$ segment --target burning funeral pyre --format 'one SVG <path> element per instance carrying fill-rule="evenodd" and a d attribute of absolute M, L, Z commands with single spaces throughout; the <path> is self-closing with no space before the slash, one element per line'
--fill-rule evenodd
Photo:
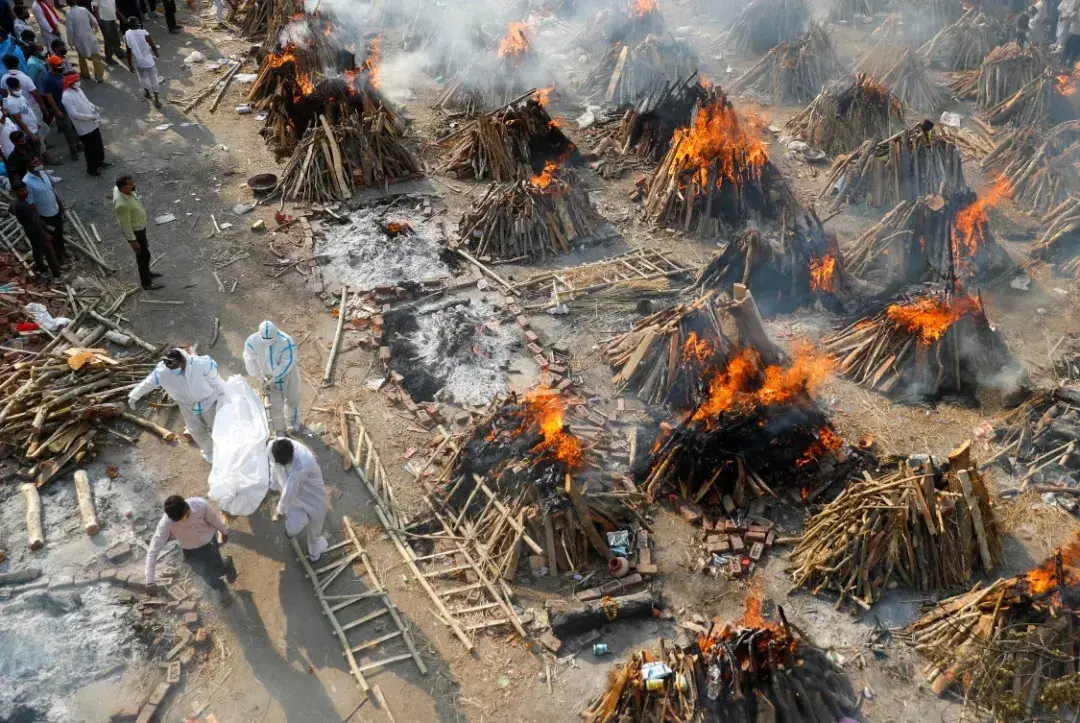
<path fill-rule="evenodd" d="M 587 193 L 572 183 L 570 173 L 552 160 L 546 164 L 543 171 L 528 179 L 507 184 L 492 184 L 487 191 L 460 219 L 458 238 L 452 246 L 456 248 L 467 247 L 480 257 L 507 260 L 541 259 L 570 252 L 572 242 L 599 241 L 598 232 L 605 222 L 593 206 Z"/>
<path fill-rule="evenodd" d="M 770 162 L 765 143 L 753 133 L 747 131 L 723 91 L 714 85 L 705 98 L 699 100 L 691 124 L 676 131 L 664 159 L 649 180 L 644 206 L 646 216 L 656 225 L 680 228 L 703 237 L 715 237 L 724 229 L 741 227 L 748 221 L 761 217 L 774 218 L 784 208 L 797 206 L 797 202 L 777 168 Z"/>
<path fill-rule="evenodd" d="M 906 629 L 916 650 L 929 661 L 921 671 L 939 696 L 958 684 L 963 688 L 965 706 L 996 721 L 1060 720 L 1062 711 L 1080 706 L 1080 692 L 1076 680 L 1076 646 L 1080 639 L 1080 623 L 1076 612 L 1080 571 L 1080 540 L 1074 539 L 1067 547 L 1058 550 L 1042 564 L 1022 575 L 996 581 L 985 587 L 980 582 L 971 591 L 942 601 Z"/>
<path fill-rule="evenodd" d="M 854 151 L 837 157 L 819 195 L 823 199 L 833 198 L 832 210 L 839 209 L 844 202 L 891 208 L 903 201 L 913 202 L 928 193 L 941 193 L 947 197 L 970 192 L 963 174 L 961 153 L 950 136 L 943 134 L 931 121 L 924 121 L 909 130 L 877 143 L 871 138 Z"/>
<path fill-rule="evenodd" d="M 265 48 L 275 47 L 279 32 L 296 19 L 296 15 L 302 15 L 304 11 L 304 3 L 297 0 L 244 0 L 234 5 L 229 14 L 228 20 L 238 25 L 244 37 L 261 39 Z"/>
<path fill-rule="evenodd" d="M 997 444 L 1006 454 L 1000 463 L 1017 476 L 1026 488 L 1032 488 L 1039 493 L 1060 493 L 1064 501 L 1076 492 L 1075 481 L 1080 465 L 1080 390 L 1072 386 L 1060 386 L 1047 391 L 1040 391 L 1004 416 L 996 429 Z M 1070 510 L 1076 506 L 1069 503 Z"/>
<path fill-rule="evenodd" d="M 739 55 L 746 56 L 761 54 L 807 30 L 811 15 L 809 7 L 804 0 L 751 0 L 743 8 L 721 41 L 726 48 Z"/>
<path fill-rule="evenodd" d="M 1038 125 L 1044 127 L 1060 114 L 1059 110 L 1061 99 L 1075 93 L 1075 87 L 1069 80 L 1070 76 L 1064 76 L 1065 82 L 1046 69 L 1039 76 L 1020 87 L 1017 91 L 997 104 L 986 109 L 982 115 L 986 121 L 995 126 L 1011 123 L 1016 128 Z"/>
<path fill-rule="evenodd" d="M 574 155 L 574 146 L 544 108 L 544 94 L 541 90 L 534 96 L 489 113 L 482 113 L 466 123 L 457 131 L 440 141 L 440 145 L 450 149 L 439 171 L 453 174 L 458 178 L 489 179 L 499 182 L 506 182 L 527 177 L 542 171 L 547 162 Z"/>
<path fill-rule="evenodd" d="M 867 388 L 905 399 L 936 398 L 945 393 L 972 393 L 985 386 L 1001 385 L 1015 365 L 1004 341 L 989 325 L 980 299 L 945 287 L 919 288 L 898 297 L 874 315 L 865 317 L 824 341 L 825 348 L 836 358 L 838 372 Z"/>
<path fill-rule="evenodd" d="M 849 82 L 840 82 L 822 90 L 806 108 L 788 121 L 787 128 L 810 145 L 832 155 L 850 151 L 866 138 L 887 138 L 900 129 L 903 119 L 901 103 L 887 89 L 865 74 L 859 74 Z"/>
<path fill-rule="evenodd" d="M 1005 39 L 1005 30 L 1003 24 L 975 8 L 968 8 L 958 21 L 938 32 L 917 51 L 920 58 L 934 67 L 950 71 L 965 70 L 979 67 L 985 57 Z"/>
<path fill-rule="evenodd" d="M 507 105 L 529 93 L 532 88 L 546 88 L 555 85 L 554 80 L 532 47 L 528 27 L 525 23 L 516 21 L 509 23 L 506 33 L 498 42 L 498 48 L 491 47 L 476 53 L 470 61 L 452 81 L 448 82 L 436 102 L 435 107 L 450 111 L 463 111 L 470 114 Z"/>
<path fill-rule="evenodd" d="M 1049 59 L 1040 44 L 1028 43 L 1022 50 L 1015 40 L 993 49 L 983 60 L 979 69 L 959 74 L 949 86 L 950 91 L 960 99 L 974 99 L 977 107 L 984 110 L 997 106 L 1030 82 L 1040 76 L 1049 63 Z"/>
<path fill-rule="evenodd" d="M 953 279 L 992 281 L 1015 268 L 1015 264 L 990 232 L 988 210 L 1009 195 L 1009 187 L 1007 181 L 1000 180 L 980 197 L 971 191 L 957 193 L 947 199 L 937 195 L 901 202 L 843 251 L 849 270 L 863 280 L 878 276 L 887 288 L 898 288 L 921 281 L 947 281 Z"/>
<path fill-rule="evenodd" d="M 768 54 L 729 87 L 731 93 L 751 92 L 756 96 L 773 103 L 788 104 L 804 103 L 812 100 L 820 89 L 845 69 L 837 54 L 828 33 L 820 23 L 812 22 L 806 34 L 792 38 L 769 50 Z"/>
<path fill-rule="evenodd" d="M 982 159 L 980 166 L 999 172 L 1012 189 L 1010 197 L 1017 208 L 1028 212 L 1055 226 L 1053 235 L 1044 234 L 1040 242 L 1042 258 L 1058 257 L 1058 244 L 1069 239 L 1065 238 L 1071 231 L 1060 233 L 1072 214 L 1061 215 L 1073 197 L 1080 194 L 1080 178 L 1076 170 L 1080 161 L 1080 121 L 1069 121 L 1047 129 L 1042 125 L 1034 125 L 1020 128 L 1004 136 L 993 150 Z"/>
<path fill-rule="evenodd" d="M 878 44 L 856 68 L 856 72 L 865 73 L 874 78 L 905 105 L 916 110 L 932 114 L 941 108 L 946 99 L 942 91 L 929 77 L 925 61 L 921 60 L 910 48 L 896 46 L 883 42 Z"/>
<path fill-rule="evenodd" d="M 936 466 L 929 457 L 901 461 L 894 472 L 853 483 L 807 522 L 800 541 L 789 557 L 794 583 L 817 594 L 825 591 L 837 594 L 837 610 L 849 602 L 866 610 L 896 583 L 925 592 L 969 586 L 972 579 L 989 575 L 1003 557 L 1002 539 L 986 484 L 965 445 L 951 454 L 946 465 Z"/>
<path fill-rule="evenodd" d="M 660 35 L 650 35 L 639 41 L 631 43 L 619 42 L 603 53 L 588 74 L 580 89 L 581 94 L 587 96 L 590 100 L 619 105 L 638 103 L 659 84 L 684 78 L 696 72 L 698 65 L 698 58 L 690 46 L 668 34 Z"/>
<path fill-rule="evenodd" d="M 618 723 L 624 721 L 671 721 L 675 723 L 722 723 L 730 721 L 774 721 L 778 723 L 809 721 L 831 722 L 846 719 L 855 712 L 856 704 L 850 683 L 824 653 L 796 635 L 780 608 L 780 623 L 767 621 L 761 613 L 761 601 L 755 597 L 748 600 L 746 616 L 734 626 L 717 618 L 695 642 L 681 649 L 661 644 L 659 657 L 640 650 L 609 673 L 607 688 L 591 702 L 581 716 L 586 723 Z"/>

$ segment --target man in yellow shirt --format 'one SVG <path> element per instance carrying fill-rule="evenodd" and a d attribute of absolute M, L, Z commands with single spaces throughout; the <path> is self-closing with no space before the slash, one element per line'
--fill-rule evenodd
<path fill-rule="evenodd" d="M 120 175 L 116 181 L 116 187 L 113 192 L 113 204 L 117 219 L 126 239 L 134 251 L 142 288 L 146 290 L 162 289 L 165 285 L 153 280 L 162 274 L 150 270 L 151 257 L 146 234 L 146 212 L 135 191 L 135 182 L 130 175 Z"/>

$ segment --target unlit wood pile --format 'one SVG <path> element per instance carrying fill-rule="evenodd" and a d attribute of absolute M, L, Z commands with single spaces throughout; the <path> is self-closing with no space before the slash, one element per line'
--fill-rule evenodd
<path fill-rule="evenodd" d="M 934 398 L 945 393 L 975 392 L 982 384 L 993 384 L 995 378 L 1015 367 L 1004 340 L 991 328 L 979 298 L 951 291 L 946 287 L 923 289 L 919 286 L 916 291 L 899 297 L 875 315 L 866 317 L 824 340 L 824 348 L 837 359 L 836 371 L 866 388 L 906 399 Z"/>
<path fill-rule="evenodd" d="M 1009 185 L 1012 202 L 1019 208 L 1049 221 L 1060 217 L 1061 206 L 1074 196 L 1080 194 L 1080 121 L 1070 121 L 1047 129 L 1043 126 L 1027 126 L 1011 132 L 1000 140 L 995 149 L 985 156 L 980 167 L 996 170 Z"/>
<path fill-rule="evenodd" d="M 992 108 L 1004 101 L 1025 85 L 1041 75 L 1049 61 L 1041 45 L 1029 43 L 1022 50 L 1014 40 L 997 47 L 986 56 L 978 70 L 961 73 L 949 86 L 951 93 L 962 99 L 974 99 L 977 107 L 981 109 Z"/>
<path fill-rule="evenodd" d="M 884 87 L 865 74 L 859 74 L 849 82 L 839 82 L 821 91 L 811 104 L 788 121 L 786 127 L 810 145 L 832 155 L 850 151 L 867 138 L 887 138 L 900 129 L 903 122 L 903 112 L 900 102 Z"/>
<path fill-rule="evenodd" d="M 804 0 L 751 0 L 742 10 L 722 39 L 724 46 L 738 55 L 749 56 L 763 53 L 797 35 L 806 31 L 810 18 L 810 9 Z"/>
<path fill-rule="evenodd" d="M 824 85 L 845 69 L 827 32 L 821 24 L 812 22 L 808 31 L 803 35 L 792 38 L 769 50 L 768 54 L 729 87 L 731 93 L 750 91 L 772 102 L 785 104 L 802 103 L 812 100 Z"/>
<path fill-rule="evenodd" d="M 1045 230 L 1041 232 L 1037 243 L 1030 251 L 1032 257 L 1053 263 L 1063 275 L 1074 276 L 1080 275 L 1080 198 L 1071 195 L 1067 200 L 1061 203 L 1043 218 Z"/>
<path fill-rule="evenodd" d="M 349 119 L 332 125 L 324 116 L 319 116 L 318 122 L 309 126 L 282 173 L 278 188 L 287 199 L 312 203 L 348 200 L 358 187 L 377 187 L 421 175 L 420 165 L 413 153 L 402 142 L 385 113 L 381 110 L 372 117 Z"/>
<path fill-rule="evenodd" d="M 988 54 L 1004 40 L 1004 28 L 1000 22 L 975 8 L 971 8 L 966 10 L 959 20 L 938 32 L 918 50 L 918 55 L 931 66 L 951 71 L 966 70 L 979 67 Z"/>
<path fill-rule="evenodd" d="M 963 158 L 952 140 L 935 129 L 927 130 L 925 122 L 880 142 L 870 138 L 854 151 L 837 157 L 819 195 L 823 199 L 833 198 L 832 209 L 838 209 L 845 202 L 891 208 L 902 201 L 913 201 L 928 193 L 940 192 L 949 197 L 968 190 L 962 167 Z"/>
<path fill-rule="evenodd" d="M 796 586 L 810 589 L 814 595 L 825 592 L 838 594 L 837 610 L 848 604 L 867 609 L 897 584 L 925 592 L 969 586 L 972 579 L 991 574 L 1003 556 L 1002 537 L 986 483 L 970 456 L 968 443 L 950 455 L 947 467 L 934 469 L 929 463 L 914 467 L 905 459 L 895 471 L 875 478 L 866 473 L 864 481 L 852 484 L 807 522 L 800 541 L 790 555 L 791 573 Z"/>
<path fill-rule="evenodd" d="M 692 48 L 686 43 L 676 39 L 669 34 L 659 35 L 650 35 L 638 41 L 630 43 L 620 42 L 604 50 L 598 61 L 589 71 L 580 89 L 581 94 L 588 96 L 590 100 L 619 105 L 640 103 L 659 84 L 676 82 L 697 72 L 698 59 Z"/>
<path fill-rule="evenodd" d="M 943 104 L 945 100 L 944 92 L 929 78 L 926 65 L 910 48 L 904 48 L 882 43 L 875 47 L 871 52 L 856 68 L 856 72 L 867 73 L 885 87 L 904 104 L 916 110 L 931 113 L 936 112 Z"/>
<path fill-rule="evenodd" d="M 904 44 L 914 47 L 919 47 L 931 39 L 938 33 L 958 20 L 966 9 L 960 0 L 899 0 L 899 17 L 894 21 L 895 27 L 903 36 Z"/>
<path fill-rule="evenodd" d="M 1056 80 L 1054 76 L 1047 70 L 996 105 L 990 107 L 983 112 L 983 118 L 992 125 L 1003 125 L 1010 122 L 1016 127 L 1039 125 L 1045 125 L 1049 118 Z"/>
<path fill-rule="evenodd" d="M 658 657 L 642 649 L 608 673 L 606 688 L 581 712 L 584 723 L 621 723 L 629 721 L 669 721 L 673 723 L 696 723 L 707 721 L 798 723 L 815 720 L 824 723 L 842 720 L 855 713 L 856 705 L 852 688 L 840 669 L 831 663 L 824 653 L 795 635 L 780 610 L 781 623 L 771 623 L 756 615 L 734 625 L 714 619 L 708 630 L 686 649 L 670 648 L 662 640 Z M 653 666 L 664 666 L 660 672 L 653 672 Z"/>
<path fill-rule="evenodd" d="M 461 129 L 439 142 L 441 146 L 449 148 L 447 158 L 439 168 L 441 172 L 454 174 L 457 178 L 489 179 L 501 182 L 511 181 L 531 174 L 533 168 L 549 160 L 571 154 L 573 146 L 538 100 L 530 98 L 523 102 L 513 103 L 492 113 L 483 113 L 465 123 Z"/>
<path fill-rule="evenodd" d="M 594 237 L 603 220 L 593 206 L 586 192 L 577 189 L 568 181 L 558 176 L 552 163 L 539 177 L 507 184 L 494 184 L 460 219 L 457 245 L 470 247 L 477 256 L 496 259 L 545 258 L 571 252 L 571 243 Z"/>
<path fill-rule="evenodd" d="M 1062 712 L 1075 706 L 1080 693 L 1076 688 L 1076 646 L 1080 639 L 1080 625 L 1075 608 L 1079 543 L 1074 539 L 1066 549 L 1059 549 L 1040 566 L 1024 574 L 988 584 L 977 583 L 971 591 L 943 600 L 904 630 L 917 651 L 929 662 L 921 669 L 933 691 L 940 696 L 958 684 L 962 690 L 967 718 L 999 721 L 1063 720 Z"/>
<path fill-rule="evenodd" d="M 842 21 L 848 23 L 852 22 L 856 15 L 873 16 L 879 13 L 888 11 L 893 4 L 887 0 L 831 0 L 828 11 L 828 22 L 835 23 Z"/>
<path fill-rule="evenodd" d="M 299 13 L 304 12 L 303 4 L 293 0 L 245 0 L 236 4 L 229 13 L 228 20 L 238 26 L 245 38 L 261 38 L 269 49 L 276 44 L 278 33 Z"/>
<path fill-rule="evenodd" d="M 1078 492 L 1071 482 L 1080 467 L 1080 391 L 1074 386 L 1064 384 L 1048 390 L 1040 391 L 1002 417 L 995 430 L 998 447 L 1005 454 L 1007 461 L 1006 468 L 1013 472 L 1025 489 L 1029 487 L 1040 493 L 1060 493 L 1067 499 Z M 1067 376 L 1074 376 L 1069 370 Z"/>

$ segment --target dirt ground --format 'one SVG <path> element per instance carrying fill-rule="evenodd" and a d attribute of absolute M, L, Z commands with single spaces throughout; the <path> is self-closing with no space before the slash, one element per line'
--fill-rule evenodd
<path fill-rule="evenodd" d="M 111 66 L 106 85 L 85 84 L 88 96 L 104 111 L 103 131 L 113 171 L 132 172 L 150 216 L 173 213 L 176 221 L 149 227 L 150 244 L 167 287 L 136 299 L 128 314 L 132 330 L 150 340 L 199 344 L 199 352 L 213 355 L 224 373 L 241 373 L 244 338 L 267 316 L 300 341 L 305 437 L 321 461 L 333 507 L 326 529 L 339 535 L 342 514 L 369 530 L 368 547 L 430 670 L 427 677 L 402 664 L 375 675 L 396 721 L 577 721 L 580 709 L 602 689 L 611 661 L 677 633 L 671 621 L 611 625 L 602 632 L 613 656 L 597 658 L 587 648 L 555 659 L 504 635 L 478 636 L 476 653 L 470 656 L 433 613 L 429 601 L 382 532 L 356 474 L 342 470 L 334 415 L 313 410 L 355 401 L 407 509 L 422 494 L 405 470 L 407 448 L 426 450 L 431 439 L 402 410 L 365 386 L 375 353 L 354 348 L 338 358 L 336 386 L 320 386 L 334 327 L 333 294 L 296 271 L 277 277 L 278 255 L 307 258 L 299 226 L 278 234 L 252 233 L 248 224 L 259 218 L 274 226 L 271 206 L 237 216 L 232 206 L 252 200 L 244 181 L 252 174 L 281 169 L 259 138 L 257 119 L 232 111 L 243 99 L 243 87 L 235 83 L 214 115 L 203 106 L 187 117 L 172 103 L 159 112 L 141 97 L 133 75 Z M 265 504 L 255 515 L 233 521 L 228 549 L 239 572 L 232 607 L 221 610 L 205 596 L 199 610 L 210 621 L 217 652 L 174 690 L 160 720 L 177 721 L 212 713 L 220 723 L 387 720 L 359 691 L 292 549 Z M 752 578 L 761 595 L 785 607 L 788 617 L 841 662 L 856 689 L 864 691 L 861 719 L 874 722 L 955 720 L 959 705 L 932 695 L 918 673 L 920 664 L 898 638 L 880 656 L 867 647 L 875 624 L 896 629 L 912 619 L 925 599 L 909 591 L 896 591 L 860 620 L 834 611 L 831 602 L 792 592 L 779 551 Z M 9 569 L 31 563 L 70 573 L 100 560 L 103 550 L 118 539 L 149 539 L 161 499 L 171 494 L 204 495 L 208 470 L 195 447 L 143 438 L 135 448 L 111 443 L 89 468 L 93 480 L 118 465 L 118 502 L 105 512 L 102 532 L 93 542 L 50 539 L 43 554 L 21 551 L 21 504 L 11 496 L 0 519 L 12 558 Z M 1033 282 L 1029 292 L 997 287 L 982 290 L 992 319 L 1035 382 L 1048 376 L 1047 351 L 1080 321 L 1077 284 L 1024 259 L 1032 221 L 1004 207 L 994 212 L 993 227 Z M 946 453 L 1001 410 L 991 400 L 981 407 L 968 404 L 900 405 L 836 379 L 820 395 L 844 435 L 873 434 L 882 453 Z M 696 532 L 664 506 L 655 515 L 659 581 L 676 620 L 696 613 L 738 618 L 749 586 L 694 573 L 687 567 Z M 182 61 L 191 51 L 239 57 L 251 46 L 181 7 L 182 35 L 168 35 L 161 19 L 149 22 L 159 46 L 167 98 L 180 99 L 216 77 L 199 62 L 189 70 Z M 596 346 L 635 317 L 631 310 L 585 303 L 566 317 L 534 319 L 547 336 L 570 344 L 573 369 L 606 404 L 613 403 L 609 375 Z M 141 702 L 163 673 L 152 663 L 133 661 L 116 652 L 119 665 L 72 692 L 56 681 L 62 720 L 98 723 L 119 705 Z M 1006 572 L 1022 572 L 1078 528 L 1072 517 L 1030 495 L 999 504 L 1009 531 Z M 688 262 L 701 263 L 716 247 L 646 227 L 627 198 L 632 178 L 610 184 L 591 177 L 594 202 L 621 235 L 603 254 L 656 244 Z M 57 167 L 63 197 L 102 232 L 118 282 L 135 283 L 134 261 L 111 216 L 111 180 L 88 178 L 78 164 Z M 750 64 L 715 50 L 716 23 L 703 22 L 676 3 L 662 3 L 670 27 L 699 48 L 705 75 L 722 83 Z M 430 78 L 418 78 L 405 108 L 414 123 L 410 133 L 430 167 L 435 157 L 430 142 L 442 122 L 427 106 L 438 87 Z M 817 308 L 769 320 L 768 329 L 782 345 L 804 336 L 814 340 L 844 321 Z M 452 227 L 476 186 L 439 178 L 389 189 L 432 195 Z M 801 195 L 816 192 L 822 168 L 802 164 L 773 143 L 772 156 Z M 841 51 L 854 58 L 871 28 L 835 28 Z M 875 222 L 871 217 L 844 214 L 829 223 L 843 238 Z M 796 110 L 745 104 L 777 125 Z M 537 607 L 544 593 L 527 584 L 517 591 L 522 608 Z M 792 534 L 807 511 L 786 514 L 781 526 Z M 529 269 L 500 266 L 500 273 L 511 280 Z M 362 207 L 383 194 L 369 191 L 351 204 Z M 157 414 L 157 421 L 179 430 L 179 417 Z M 221 292 L 211 270 L 236 257 L 218 272 L 227 291 Z M 1015 485 L 996 471 L 997 492 Z M 982 184 L 978 170 L 967 167 L 969 182 Z M 567 266 L 586 258 L 577 254 L 556 263 Z M 146 304 L 146 300 L 182 301 L 179 305 Z M 211 346 L 216 319 L 221 337 Z M 527 385 L 527 374 L 510 383 Z"/>

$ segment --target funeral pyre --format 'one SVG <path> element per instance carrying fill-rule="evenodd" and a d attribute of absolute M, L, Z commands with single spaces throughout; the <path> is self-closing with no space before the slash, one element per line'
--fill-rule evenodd
<path fill-rule="evenodd" d="M 968 281 L 990 281 L 1015 268 L 1015 264 L 991 233 L 987 211 L 1009 195 L 1010 187 L 1007 181 L 1001 179 L 978 197 L 972 190 L 958 192 L 946 199 L 939 195 L 927 196 L 901 202 L 843 251 L 849 270 L 861 279 L 879 278 L 887 288 L 898 288 L 921 281 L 943 281 L 958 278 Z"/>
<path fill-rule="evenodd" d="M 681 648 L 661 644 L 658 657 L 642 649 L 609 673 L 607 688 L 581 713 L 585 723 L 614 723 L 633 720 L 715 723 L 731 721 L 774 721 L 784 723 L 840 721 L 854 714 L 856 705 L 850 683 L 824 653 L 796 634 L 779 608 L 780 623 L 769 621 L 762 615 L 760 599 L 751 597 L 743 620 L 731 625 L 716 617 L 695 642 Z"/>
<path fill-rule="evenodd" d="M 963 157 L 950 135 L 946 135 L 931 121 L 923 121 L 910 129 L 879 142 L 869 139 L 852 152 L 837 157 L 819 195 L 823 199 L 833 198 L 831 209 L 839 209 L 844 202 L 892 208 L 903 201 L 915 201 L 927 193 L 941 193 L 946 197 L 969 192 L 962 168 Z"/>
<path fill-rule="evenodd" d="M 1005 468 L 1016 475 L 1025 489 L 1030 487 L 1041 493 L 1058 493 L 1066 500 L 1080 492 L 1076 481 L 1080 467 L 1080 391 L 1074 386 L 1062 385 L 1049 390 L 1040 391 L 1004 416 L 995 431 L 997 443 L 1003 455 L 999 461 Z M 1067 502 L 1067 507 L 1074 508 L 1073 504 Z"/>
<path fill-rule="evenodd" d="M 917 51 L 919 56 L 931 66 L 951 71 L 966 70 L 979 67 L 988 54 L 1005 39 L 1005 28 L 1001 22 L 973 7 L 966 10 L 959 20 L 938 32 Z"/>
<path fill-rule="evenodd" d="M 890 301 L 879 311 L 864 317 L 850 326 L 824 340 L 824 347 L 836 358 L 837 372 L 865 387 L 905 400 L 934 399 L 946 394 L 973 394 L 983 389 L 1005 389 L 1017 374 L 1016 365 L 1003 339 L 989 324 L 980 298 L 946 285 L 913 288 Z"/>
<path fill-rule="evenodd" d="M 859 64 L 855 69 L 857 73 L 865 73 L 874 78 L 905 105 L 921 112 L 934 113 L 944 104 L 946 97 L 942 90 L 933 82 L 929 76 L 926 62 L 920 58 L 909 48 L 896 46 L 882 41 Z"/>
<path fill-rule="evenodd" d="M 942 30 L 956 22 L 963 14 L 965 7 L 961 0 L 902 0 L 898 3 L 899 13 L 894 13 L 887 17 L 880 27 L 883 31 L 879 37 L 891 37 L 894 42 L 915 47 L 919 47 L 931 39 Z"/>
<path fill-rule="evenodd" d="M 243 0 L 232 6 L 227 20 L 238 25 L 244 37 L 259 38 L 262 42 L 264 48 L 273 48 L 281 30 L 295 20 L 297 15 L 304 13 L 304 3 L 297 0 Z"/>
<path fill-rule="evenodd" d="M 533 48 L 528 27 L 524 22 L 509 22 L 506 33 L 498 42 L 498 47 L 489 47 L 477 53 L 453 80 L 447 83 L 435 104 L 437 108 L 449 111 L 462 111 L 469 114 L 504 106 L 535 88 L 547 88 L 555 85 L 553 78 Z"/>
<path fill-rule="evenodd" d="M 844 71 L 844 67 L 825 28 L 820 23 L 812 22 L 806 33 L 792 38 L 770 49 L 767 55 L 759 61 L 728 88 L 731 93 L 751 92 L 756 96 L 773 103 L 792 104 L 808 102 L 814 98 L 818 91 L 836 76 Z"/>
<path fill-rule="evenodd" d="M 572 243 L 596 242 L 601 240 L 598 232 L 605 223 L 590 201 L 588 194 L 573 182 L 570 172 L 556 162 L 549 161 L 543 171 L 528 179 L 507 184 L 492 184 L 487 191 L 460 219 L 457 239 L 451 243 L 451 248 L 469 248 L 479 257 L 507 260 L 541 259 L 570 252 Z"/>
<path fill-rule="evenodd" d="M 691 124 L 676 131 L 666 155 L 648 182 L 644 205 L 645 214 L 656 225 L 680 228 L 703 237 L 716 237 L 722 229 L 740 228 L 748 221 L 758 218 L 774 218 L 786 207 L 796 208 L 798 204 L 779 171 L 770 161 L 765 143 L 752 131 L 748 131 L 724 93 L 718 86 L 712 86 L 704 99 L 699 99 Z"/>
<path fill-rule="evenodd" d="M 761 54 L 801 33 L 806 31 L 811 18 L 810 10 L 805 0 L 751 0 L 741 11 L 721 41 L 725 47 L 738 55 L 747 56 Z"/>
<path fill-rule="evenodd" d="M 1080 161 L 1080 121 L 1068 121 L 1048 129 L 1041 124 L 1022 127 L 1004 136 L 993 150 L 982 159 L 981 167 L 992 169 L 1000 173 L 1011 189 L 1010 197 L 1017 207 L 1039 217 L 1047 224 L 1060 220 L 1064 225 L 1066 217 L 1060 216 L 1072 198 L 1080 193 L 1080 175 L 1076 172 Z M 1057 257 L 1059 243 L 1068 241 L 1067 234 L 1059 234 L 1062 228 L 1060 223 L 1051 236 L 1045 234 L 1040 242 L 1042 258 Z"/>
<path fill-rule="evenodd" d="M 837 23 L 841 21 L 845 23 L 850 23 L 855 20 L 856 15 L 872 16 L 890 11 L 893 4 L 885 0 L 830 0 L 827 18 L 829 23 Z"/>
<path fill-rule="evenodd" d="M 979 583 L 969 592 L 942 601 L 905 629 L 915 648 L 928 662 L 921 670 L 935 693 L 941 695 L 957 684 L 962 688 L 967 713 L 998 721 L 1061 720 L 1062 711 L 1075 710 L 1080 703 L 1076 653 L 1080 627 L 1076 609 L 1080 579 L 1080 540 L 1074 539 L 1067 547 L 1056 550 L 1044 563 L 1024 574 L 985 585 Z"/>
<path fill-rule="evenodd" d="M 1075 92 L 1079 78 L 1072 75 L 1054 75 L 1051 68 L 1046 68 L 1043 72 L 995 105 L 990 106 L 983 111 L 982 116 L 988 123 L 995 126 L 1009 124 L 1017 128 L 1036 125 L 1044 126 L 1049 123 L 1072 119 L 1076 114 L 1068 100 Z"/>
<path fill-rule="evenodd" d="M 1014 40 L 993 49 L 983 60 L 978 69 L 959 74 L 955 80 L 949 84 L 950 91 L 960 99 L 973 99 L 980 110 L 991 108 L 1006 100 L 1024 86 L 1041 75 L 1050 61 L 1040 44 L 1029 43 L 1022 49 Z"/>
<path fill-rule="evenodd" d="M 849 82 L 839 82 L 821 90 L 817 97 L 802 111 L 790 119 L 786 125 L 798 138 L 831 155 L 850 151 L 867 138 L 885 139 L 901 128 L 903 117 L 901 103 L 888 90 L 866 74 L 858 74 Z"/>
<path fill-rule="evenodd" d="M 639 103 L 656 85 L 684 78 L 697 71 L 698 59 L 692 48 L 684 41 L 678 40 L 669 34 L 650 35 L 636 42 L 617 42 L 601 55 L 589 72 L 578 91 L 592 102 L 614 103 L 618 105 Z"/>
<path fill-rule="evenodd" d="M 453 174 L 458 178 L 489 179 L 499 182 L 506 182 L 531 176 L 542 171 L 547 162 L 571 157 L 575 151 L 573 143 L 565 136 L 558 124 L 548 113 L 544 105 L 544 94 L 541 90 L 535 95 L 492 112 L 480 114 L 440 141 L 440 145 L 450 150 L 439 171 Z"/>
<path fill-rule="evenodd" d="M 985 482 L 966 444 L 949 455 L 946 465 L 936 465 L 930 457 L 903 459 L 893 471 L 853 483 L 807 522 L 800 541 L 789 556 L 794 583 L 817 594 L 824 592 L 837 595 L 836 607 L 868 608 L 897 583 L 926 592 L 969 586 L 972 579 L 989 575 L 1002 558 L 1002 537 Z"/>
<path fill-rule="evenodd" d="M 1045 228 L 1041 233 L 1037 244 L 1031 248 L 1031 256 L 1052 264 L 1061 274 L 1080 278 L 1080 198 L 1071 196 L 1043 217 Z"/>

